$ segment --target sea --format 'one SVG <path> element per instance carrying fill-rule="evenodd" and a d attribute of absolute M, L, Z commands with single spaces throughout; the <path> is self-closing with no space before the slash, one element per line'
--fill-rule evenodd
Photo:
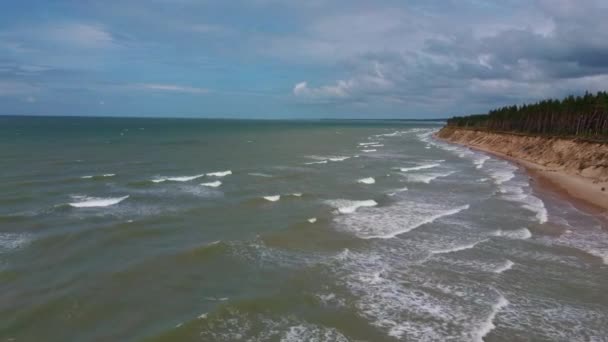
<path fill-rule="evenodd" d="M 569 201 L 508 161 L 435 139 L 432 134 L 442 127 L 442 122 L 363 120 L 305 120 L 301 121 L 43 117 L 0 117 L 0 341 L 381 341 L 608 341 L 608 230 L 605 217 Z"/>

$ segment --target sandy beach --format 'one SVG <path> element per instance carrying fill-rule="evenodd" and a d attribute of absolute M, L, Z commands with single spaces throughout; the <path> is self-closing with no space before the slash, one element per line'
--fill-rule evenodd
<path fill-rule="evenodd" d="M 568 197 L 576 203 L 584 205 L 588 209 L 598 213 L 608 210 L 608 182 L 593 178 L 570 173 L 562 169 L 549 167 L 529 160 L 493 150 L 485 146 L 469 144 L 455 141 L 441 137 L 436 134 L 436 138 L 453 143 L 459 144 L 469 148 L 491 154 L 510 161 L 526 169 L 531 176 L 544 186 L 552 187 L 557 192 Z"/>

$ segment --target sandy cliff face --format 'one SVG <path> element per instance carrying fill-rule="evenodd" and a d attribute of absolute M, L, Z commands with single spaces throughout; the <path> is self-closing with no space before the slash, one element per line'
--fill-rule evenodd
<path fill-rule="evenodd" d="M 574 174 L 600 181 L 608 181 L 608 144 L 587 142 L 568 139 L 525 136 L 511 134 L 495 133 L 445 127 L 437 133 L 438 137 L 448 141 L 497 152 L 516 158 L 539 164 L 550 170 L 562 171 L 569 174 Z"/>

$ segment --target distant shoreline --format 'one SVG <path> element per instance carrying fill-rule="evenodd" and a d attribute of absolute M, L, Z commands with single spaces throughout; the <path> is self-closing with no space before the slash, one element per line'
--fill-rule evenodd
<path fill-rule="evenodd" d="M 577 158 L 583 159 L 583 157 L 575 154 L 568 156 L 568 152 L 575 153 L 572 147 L 566 148 L 557 145 L 564 142 L 549 138 L 539 137 L 527 137 L 507 136 L 500 133 L 477 132 L 454 128 L 445 128 L 435 134 L 436 138 L 452 143 L 460 144 L 469 148 L 485 152 L 510 161 L 525 168 L 531 176 L 539 179 L 544 186 L 548 186 L 560 193 L 567 196 L 575 202 L 583 203 L 592 211 L 598 213 L 608 210 L 608 184 L 603 164 L 593 176 L 584 176 L 576 173 L 572 167 L 561 164 L 549 158 L 545 160 L 535 159 L 545 163 L 535 162 L 532 158 L 536 157 L 534 150 L 541 154 L 550 154 L 546 150 L 552 148 L 559 151 L 558 154 L 565 154 L 563 158 L 573 160 Z M 580 149 L 589 149 L 589 142 L 581 142 L 571 141 L 571 144 L 585 144 Z M 608 144 L 595 144 L 601 146 L 602 151 L 597 150 L 598 156 L 604 149 L 608 150 Z M 530 141 L 516 141 L 522 139 L 534 139 Z"/>

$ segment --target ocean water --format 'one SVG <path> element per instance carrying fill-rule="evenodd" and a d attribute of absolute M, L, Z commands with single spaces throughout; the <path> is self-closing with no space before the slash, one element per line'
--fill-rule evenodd
<path fill-rule="evenodd" d="M 30 118 L 1 117 L 0 126 L 0 341 L 607 341 L 608 331 L 608 235 L 605 220 L 569 204 L 556 194 L 536 186 L 520 168 L 493 157 L 433 139 L 439 124 L 390 121 L 246 121 L 139 119 Z"/>

